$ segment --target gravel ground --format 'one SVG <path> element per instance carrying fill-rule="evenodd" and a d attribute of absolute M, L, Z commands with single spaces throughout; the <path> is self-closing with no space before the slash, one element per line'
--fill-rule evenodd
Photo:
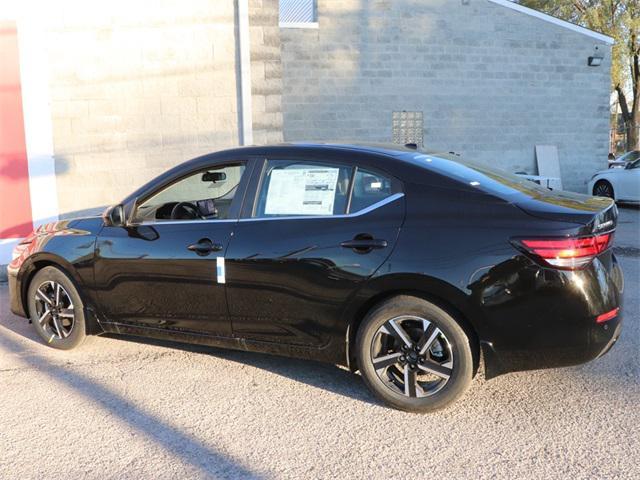
<path fill-rule="evenodd" d="M 510 374 L 487 382 L 477 377 L 467 395 L 453 407 L 432 415 L 411 415 L 386 408 L 371 398 L 359 376 L 334 366 L 262 355 L 126 338 L 95 338 L 76 352 L 62 352 L 44 347 L 26 321 L 9 313 L 6 285 L 0 285 L 0 478 L 251 478 L 425 478 L 429 476 L 471 478 L 640 478 L 640 210 L 622 208 L 616 248 L 626 276 L 624 331 L 619 343 L 605 357 L 580 367 Z"/>

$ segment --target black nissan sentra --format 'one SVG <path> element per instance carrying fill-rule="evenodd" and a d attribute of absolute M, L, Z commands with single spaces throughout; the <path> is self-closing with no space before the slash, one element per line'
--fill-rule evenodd
<path fill-rule="evenodd" d="M 482 353 L 486 378 L 514 371 L 574 365 L 593 360 L 611 348 L 620 334 L 623 277 L 612 248 L 618 213 L 612 200 L 553 191 L 519 177 L 453 156 L 418 151 L 415 147 L 320 144 L 292 144 L 227 150 L 188 161 L 159 176 L 98 217 L 59 221 L 40 227 L 16 248 L 8 269 L 12 312 L 29 318 L 46 344 L 66 350 L 80 345 L 86 336 L 105 332 L 129 334 L 326 361 L 359 370 L 368 388 L 387 404 L 400 409 L 425 412 L 444 407 L 461 396 L 476 373 Z"/>

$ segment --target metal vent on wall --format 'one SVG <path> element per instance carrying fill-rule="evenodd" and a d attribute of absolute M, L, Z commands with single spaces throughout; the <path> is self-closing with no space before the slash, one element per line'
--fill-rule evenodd
<path fill-rule="evenodd" d="M 423 112 L 419 111 L 394 111 L 392 115 L 392 139 L 393 143 L 405 145 L 406 144 L 415 144 L 419 146 L 423 146 Z"/>

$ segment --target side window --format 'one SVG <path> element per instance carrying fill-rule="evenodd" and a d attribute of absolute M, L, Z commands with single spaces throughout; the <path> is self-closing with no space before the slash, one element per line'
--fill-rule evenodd
<path fill-rule="evenodd" d="M 376 172 L 358 168 L 355 175 L 352 197 L 349 212 L 355 213 L 379 202 L 392 195 L 401 191 L 401 189 L 398 181 L 392 178 Z"/>
<path fill-rule="evenodd" d="M 313 26 L 317 25 L 317 0 L 280 0 L 279 5 L 279 23 L 280 27 L 294 27 L 303 28 L 306 26 Z"/>
<path fill-rule="evenodd" d="M 134 223 L 149 222 L 160 222 L 170 220 L 206 220 L 225 219 L 229 218 L 229 211 L 245 169 L 245 164 L 233 164 L 198 171 L 162 189 L 141 203 L 137 208 L 133 218 Z"/>
<path fill-rule="evenodd" d="M 344 214 L 346 211 L 352 167 L 328 164 L 283 160 L 269 160 L 266 165 L 255 207 L 254 217 L 303 216 L 323 216 Z"/>

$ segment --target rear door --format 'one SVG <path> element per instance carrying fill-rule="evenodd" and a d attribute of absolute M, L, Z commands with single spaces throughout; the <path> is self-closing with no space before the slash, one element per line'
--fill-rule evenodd
<path fill-rule="evenodd" d="M 234 231 L 234 236 L 226 255 L 227 297 L 234 335 L 249 339 L 320 347 L 345 328 L 338 325 L 338 320 L 347 301 L 390 255 L 399 233 L 405 210 L 401 183 L 389 175 L 366 168 L 330 162 L 272 158 L 264 161 L 261 168 L 256 167 L 247 199 L 253 198 Z"/>

